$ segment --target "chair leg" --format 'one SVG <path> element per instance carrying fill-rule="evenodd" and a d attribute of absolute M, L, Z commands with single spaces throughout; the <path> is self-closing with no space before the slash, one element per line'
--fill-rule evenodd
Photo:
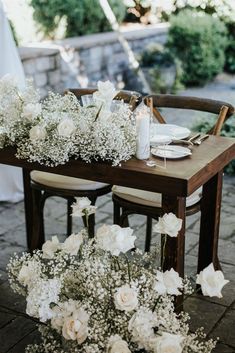
<path fill-rule="evenodd" d="M 74 201 L 74 199 L 70 198 L 68 199 L 67 200 L 67 237 L 71 235 L 72 233 L 72 205 Z"/>
<path fill-rule="evenodd" d="M 32 189 L 32 197 L 33 203 L 32 207 L 33 211 L 33 218 L 34 226 L 32 232 L 32 245 L 34 249 L 41 249 L 42 246 L 45 241 L 44 226 L 43 211 L 45 200 L 43 197 L 42 193 L 40 190 Z"/>
<path fill-rule="evenodd" d="M 149 252 L 150 250 L 151 243 L 152 229 L 152 218 L 149 216 L 147 216 L 147 224 L 146 231 L 145 248 L 145 252 Z"/>
<path fill-rule="evenodd" d="M 116 224 L 120 225 L 120 210 L 121 210 L 119 205 L 118 202 L 117 203 L 114 199 L 113 201 L 113 223 Z"/>
<path fill-rule="evenodd" d="M 123 227 L 129 227 L 129 223 L 128 216 L 129 214 L 125 208 L 122 208 L 122 214 L 120 218 L 120 226 Z"/>
<path fill-rule="evenodd" d="M 221 171 L 210 179 L 203 187 L 203 194 L 201 202 L 201 216 L 200 233 L 199 244 L 198 265 L 197 274 L 201 271 L 211 263 L 213 263 L 216 270 L 221 270 L 221 266 L 218 257 L 219 226 L 220 222 L 220 214 L 222 193 L 223 171 Z"/>

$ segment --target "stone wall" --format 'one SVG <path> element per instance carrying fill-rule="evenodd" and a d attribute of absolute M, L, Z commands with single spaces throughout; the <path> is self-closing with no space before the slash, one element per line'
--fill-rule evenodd
<path fill-rule="evenodd" d="M 118 84 L 119 88 L 123 88 L 124 82 L 134 76 L 129 68 L 127 56 L 122 47 L 118 41 L 116 33 L 110 32 L 98 34 L 90 35 L 67 39 L 62 41 L 37 43 L 38 44 L 19 48 L 20 55 L 22 60 L 25 72 L 28 77 L 33 77 L 36 86 L 40 89 L 41 97 L 45 97 L 48 91 L 62 92 L 67 88 L 95 86 L 98 80 L 104 80 L 108 79 Z M 125 37 L 136 54 L 140 53 L 149 43 L 154 42 L 165 44 L 168 27 L 168 24 L 159 24 L 157 25 L 122 31 Z"/>

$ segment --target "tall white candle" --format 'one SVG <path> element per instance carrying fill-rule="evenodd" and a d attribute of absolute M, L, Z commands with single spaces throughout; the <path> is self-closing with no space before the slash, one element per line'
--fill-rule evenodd
<path fill-rule="evenodd" d="M 142 109 L 137 112 L 136 119 L 136 130 L 137 134 L 136 147 L 136 157 L 141 160 L 144 159 L 148 159 L 150 156 L 150 118 L 149 113 L 147 109 Z"/>

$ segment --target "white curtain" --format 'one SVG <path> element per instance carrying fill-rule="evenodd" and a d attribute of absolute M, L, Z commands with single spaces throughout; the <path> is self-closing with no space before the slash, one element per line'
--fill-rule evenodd
<path fill-rule="evenodd" d="M 5 14 L 2 2 L 0 1 L 0 78 L 6 74 L 14 75 L 17 79 L 20 88 L 23 88 L 25 84 L 25 78 L 23 68 L 19 56 L 8 21 Z M 23 199 L 23 187 L 22 172 L 21 168 L 18 168 L 0 164 L 0 201 L 17 202 Z"/>

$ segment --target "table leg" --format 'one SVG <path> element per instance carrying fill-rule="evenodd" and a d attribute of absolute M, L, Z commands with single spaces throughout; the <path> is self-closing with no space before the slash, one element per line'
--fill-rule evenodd
<path fill-rule="evenodd" d="M 220 214 L 221 205 L 222 191 L 223 171 L 221 171 L 210 179 L 203 187 L 203 194 L 201 202 L 201 213 L 200 236 L 199 243 L 198 266 L 198 273 L 207 267 L 212 261 L 216 269 L 221 269 L 218 257 L 218 244 L 219 236 Z"/>
<path fill-rule="evenodd" d="M 163 270 L 169 270 L 172 268 L 179 273 L 182 278 L 184 275 L 184 262 L 185 240 L 185 225 L 186 203 L 186 198 L 167 196 L 169 195 L 162 195 L 162 206 L 163 214 L 172 212 L 179 218 L 183 220 L 182 228 L 179 232 L 177 237 L 173 237 L 167 236 L 165 247 L 165 256 Z"/>
<path fill-rule="evenodd" d="M 169 270 L 172 268 L 177 271 L 180 277 L 184 277 L 184 264 L 185 242 L 185 227 L 186 205 L 186 198 L 175 197 L 164 195 L 162 195 L 162 206 L 163 214 L 172 212 L 179 218 L 183 221 L 181 229 L 179 232 L 177 237 L 173 237 L 167 236 L 166 242 L 164 246 L 164 255 L 162 250 L 162 256 L 164 256 L 164 260 L 163 269 L 164 271 Z M 183 302 L 184 298 L 182 294 L 181 296 L 176 296 L 174 303 L 176 312 L 180 313 L 179 312 L 183 310 Z"/>
<path fill-rule="evenodd" d="M 24 193 L 24 202 L 25 212 L 26 232 L 27 246 L 30 251 L 33 250 L 31 242 L 33 229 L 33 211 L 32 207 L 33 203 L 32 196 L 32 191 L 30 185 L 30 170 L 22 168 L 23 173 L 23 177 Z"/>

